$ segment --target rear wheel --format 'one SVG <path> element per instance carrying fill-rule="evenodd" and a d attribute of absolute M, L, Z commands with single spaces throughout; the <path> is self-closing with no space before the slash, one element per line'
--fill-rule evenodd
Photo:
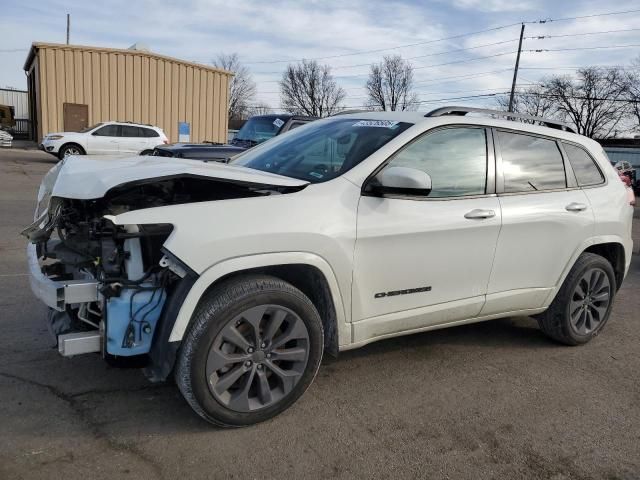
<path fill-rule="evenodd" d="M 544 333 L 555 340 L 568 345 L 577 345 L 587 343 L 602 330 L 610 315 L 616 290 L 615 274 L 611 265 L 606 259 L 598 255 L 590 253 L 583 253 L 574 265 L 549 309 L 538 317 L 539 324 Z"/>
<path fill-rule="evenodd" d="M 76 144 L 64 144 L 60 149 L 58 155 L 60 159 L 64 159 L 66 157 L 70 155 L 85 155 L 85 152 L 83 148 Z"/>
<path fill-rule="evenodd" d="M 321 360 L 323 347 L 322 323 L 317 311 L 309 299 L 295 287 L 274 277 L 262 276 L 249 276 L 228 281 L 208 293 L 196 310 L 189 330 L 183 340 L 176 370 L 176 381 L 184 397 L 198 414 L 213 424 L 226 427 L 240 427 L 264 421 L 278 414 L 293 404 L 304 392 L 315 376 Z"/>

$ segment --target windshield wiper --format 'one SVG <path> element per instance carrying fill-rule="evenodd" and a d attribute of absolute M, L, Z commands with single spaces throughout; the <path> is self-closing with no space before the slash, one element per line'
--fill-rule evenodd
<path fill-rule="evenodd" d="M 255 140 L 239 138 L 234 138 L 231 143 L 234 145 L 237 143 L 247 143 L 255 145 L 259 143 Z"/>

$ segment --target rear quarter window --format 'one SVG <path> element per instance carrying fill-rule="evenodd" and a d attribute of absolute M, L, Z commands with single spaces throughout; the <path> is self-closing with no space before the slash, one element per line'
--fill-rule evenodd
<path fill-rule="evenodd" d="M 525 134 L 497 131 L 502 159 L 502 166 L 504 181 L 504 193 L 511 193 L 540 191 L 567 188 L 566 178 L 563 159 L 557 144 L 554 140 Z"/>
<path fill-rule="evenodd" d="M 604 182 L 604 177 L 592 158 L 583 148 L 563 142 L 563 147 L 576 177 L 579 186 L 589 186 L 601 184 Z"/>
<path fill-rule="evenodd" d="M 159 133 L 152 129 L 141 127 L 140 126 L 140 130 L 142 131 L 144 137 L 152 138 L 153 137 L 159 137 Z"/>

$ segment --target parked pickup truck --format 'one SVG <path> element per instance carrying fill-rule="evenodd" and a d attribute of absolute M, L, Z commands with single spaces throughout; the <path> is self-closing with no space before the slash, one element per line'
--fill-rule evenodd
<path fill-rule="evenodd" d="M 287 132 L 316 119 L 315 117 L 300 116 L 285 114 L 263 115 L 251 117 L 241 128 L 230 144 L 222 144 L 210 142 L 206 143 L 178 143 L 167 145 L 161 145 L 155 148 L 153 155 L 157 156 L 185 158 L 211 161 L 224 161 L 248 149 L 273 137 Z"/>

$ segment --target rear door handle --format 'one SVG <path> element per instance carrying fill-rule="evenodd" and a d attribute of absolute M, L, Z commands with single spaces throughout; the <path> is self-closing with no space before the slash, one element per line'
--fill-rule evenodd
<path fill-rule="evenodd" d="M 572 212 L 578 212 L 583 211 L 587 209 L 587 205 L 586 205 L 582 203 L 572 202 L 565 207 L 566 210 Z"/>
<path fill-rule="evenodd" d="M 465 214 L 464 217 L 468 219 L 485 219 L 495 217 L 495 210 L 475 209 Z"/>

